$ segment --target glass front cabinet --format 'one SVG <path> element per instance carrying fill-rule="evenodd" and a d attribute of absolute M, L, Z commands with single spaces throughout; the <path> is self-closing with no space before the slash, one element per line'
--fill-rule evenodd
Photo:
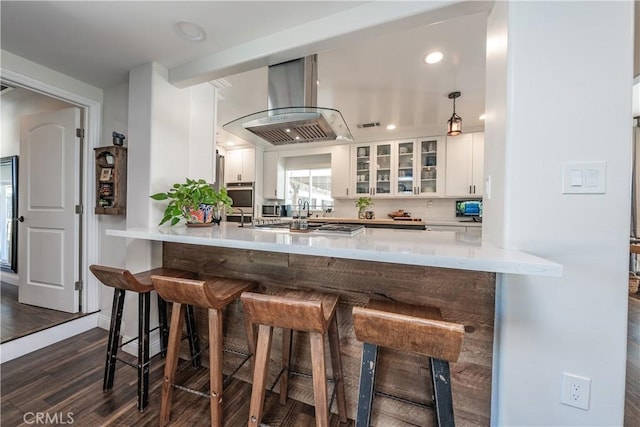
<path fill-rule="evenodd" d="M 444 139 L 440 137 L 414 139 L 362 144 L 354 144 L 352 155 L 355 172 L 353 186 L 356 196 L 366 195 L 380 197 L 390 196 L 425 197 L 442 195 L 444 191 Z"/>
<path fill-rule="evenodd" d="M 415 167 L 417 185 L 416 194 L 424 196 L 440 196 L 444 195 L 445 185 L 445 149 L 443 137 L 432 137 L 430 138 L 421 138 L 416 141 L 416 169 Z"/>

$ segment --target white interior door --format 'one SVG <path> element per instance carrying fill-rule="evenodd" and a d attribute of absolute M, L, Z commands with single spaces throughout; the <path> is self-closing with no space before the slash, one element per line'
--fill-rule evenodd
<path fill-rule="evenodd" d="M 19 302 L 72 313 L 78 312 L 78 293 L 75 289 L 75 283 L 79 278 L 79 216 L 74 211 L 79 199 L 80 181 L 80 140 L 76 135 L 76 129 L 81 127 L 81 110 L 75 107 L 23 117 L 21 123 L 19 186 L 19 239 L 18 248 Z"/>

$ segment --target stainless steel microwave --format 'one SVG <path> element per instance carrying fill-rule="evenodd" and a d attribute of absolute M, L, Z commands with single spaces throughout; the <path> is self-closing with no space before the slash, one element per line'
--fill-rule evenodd
<path fill-rule="evenodd" d="M 281 212 L 282 210 L 280 205 L 276 204 L 272 204 L 268 205 L 262 205 L 262 216 L 265 217 L 279 217 L 281 216 Z"/>
<path fill-rule="evenodd" d="M 288 217 L 292 216 L 292 212 L 291 205 L 268 204 L 270 205 L 262 205 L 262 217 Z"/>

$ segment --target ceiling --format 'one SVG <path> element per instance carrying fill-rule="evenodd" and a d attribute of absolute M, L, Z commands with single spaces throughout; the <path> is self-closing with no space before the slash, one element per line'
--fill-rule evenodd
<path fill-rule="evenodd" d="M 199 1 L 129 2 L 63 1 L 29 2 L 3 0 L 0 4 L 2 49 L 106 90 L 127 80 L 129 70 L 151 61 L 166 67 L 173 83 L 180 87 L 221 78 L 232 87 L 221 88 L 219 125 L 267 107 L 266 65 L 318 52 L 318 106 L 340 109 L 357 140 L 443 134 L 452 105 L 446 94 L 461 90 L 462 95 L 455 104 L 466 128 L 481 129 L 484 124 L 477 118 L 484 110 L 486 15 L 493 2 L 441 2 L 271 1 Z M 194 42 L 181 38 L 173 26 L 181 20 L 197 23 L 207 32 L 206 41 Z M 425 53 L 438 49 L 445 54 L 443 61 L 433 66 L 423 63 Z M 359 129 L 357 124 L 380 121 L 381 128 Z M 219 139 L 233 142 L 233 137 L 220 129 Z M 383 128 L 390 122 L 398 128 L 391 132 Z"/>

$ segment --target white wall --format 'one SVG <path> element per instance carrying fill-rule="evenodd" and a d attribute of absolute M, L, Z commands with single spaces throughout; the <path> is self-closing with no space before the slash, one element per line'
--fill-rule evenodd
<path fill-rule="evenodd" d="M 100 146 L 112 146 L 112 132 L 116 131 L 125 135 L 125 146 L 129 146 L 128 133 L 128 82 L 104 90 L 103 106 L 102 131 Z M 98 215 L 99 231 L 98 235 L 99 259 L 100 264 L 115 267 L 124 267 L 126 263 L 126 243 L 125 239 L 105 235 L 106 229 L 124 229 L 126 225 L 126 216 Z M 99 325 L 103 328 L 108 329 L 112 307 L 113 288 L 101 285 L 100 300 L 101 310 L 99 318 Z"/>
<path fill-rule="evenodd" d="M 190 117 L 189 148 L 189 162 L 188 169 L 190 174 L 189 178 L 200 179 L 204 179 L 211 183 L 215 182 L 215 121 L 216 111 L 215 90 L 214 86 L 208 83 L 205 83 L 188 88 L 190 95 Z"/>
<path fill-rule="evenodd" d="M 488 39 L 507 33 L 509 49 L 488 50 L 487 117 L 485 128 L 485 174 L 493 176 L 494 199 L 487 201 L 483 238 L 510 248 L 517 248 L 563 264 L 564 276 L 558 279 L 505 275 L 498 283 L 496 317 L 504 327 L 496 331 L 496 407 L 491 421 L 495 425 L 552 425 L 557 426 L 622 425 L 626 352 L 627 278 L 630 196 L 632 52 L 633 2 L 497 2 L 489 22 Z M 606 160 L 606 195 L 561 195 L 561 162 Z M 592 378 L 590 407 L 587 411 L 560 404 L 561 378 L 563 371 Z M 491 78 L 492 70 L 505 75 L 507 80 Z M 490 159 L 504 155 L 504 168 Z"/>
<path fill-rule="evenodd" d="M 180 90 L 168 82 L 168 71 L 156 63 L 147 63 L 131 71 L 129 81 L 128 150 L 127 227 L 141 227 L 154 226 L 160 222 L 166 204 L 153 201 L 149 196 L 154 193 L 166 191 L 176 182 L 183 182 L 188 177 L 212 177 L 215 148 L 213 135 L 214 127 L 214 94 L 213 86 L 206 84 Z M 126 242 L 125 266 L 133 272 L 161 266 L 161 243 L 132 240 Z M 137 306 L 134 296 L 127 296 L 124 318 L 126 324 L 124 335 L 135 336 L 137 325 Z M 154 307 L 152 313 L 152 325 L 157 324 Z M 136 348 L 132 345 L 129 351 Z M 198 155 L 204 159 L 196 159 Z"/>

